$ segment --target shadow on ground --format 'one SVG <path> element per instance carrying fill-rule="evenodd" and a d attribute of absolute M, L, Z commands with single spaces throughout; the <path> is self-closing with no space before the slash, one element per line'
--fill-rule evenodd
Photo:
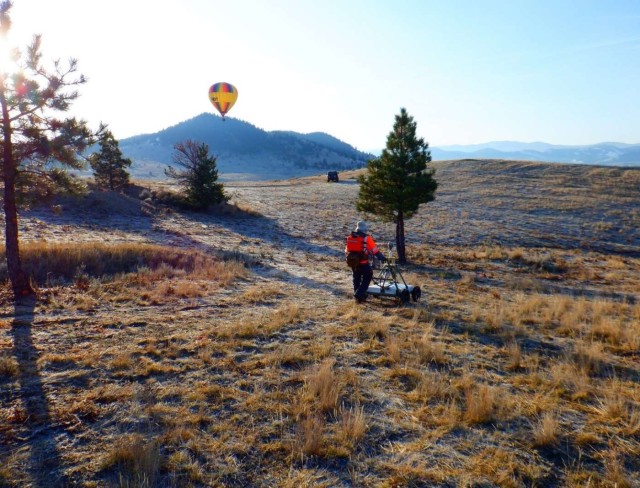
<path fill-rule="evenodd" d="M 56 439 L 56 429 L 51 420 L 49 403 L 43 382 L 38 369 L 39 350 L 34 343 L 33 336 L 34 308 L 36 303 L 34 299 L 15 307 L 15 315 L 11 325 L 11 334 L 13 338 L 13 354 L 18 364 L 18 375 L 17 379 L 19 387 L 12 393 L 19 396 L 24 410 L 25 420 L 19 438 L 28 448 L 29 456 L 27 465 L 23 467 L 25 477 L 29 480 L 23 486 L 48 487 L 66 486 L 68 482 L 63 471 Z M 3 464 L 7 464 L 6 458 Z"/>

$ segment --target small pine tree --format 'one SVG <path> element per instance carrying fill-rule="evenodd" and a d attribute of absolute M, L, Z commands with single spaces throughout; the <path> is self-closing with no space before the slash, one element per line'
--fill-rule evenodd
<path fill-rule="evenodd" d="M 368 161 L 367 172 L 359 177 L 360 188 L 356 203 L 356 210 L 380 216 L 383 221 L 396 223 L 396 244 L 399 263 L 406 263 L 406 255 L 404 229 L 404 220 L 412 217 L 417 211 L 420 205 L 434 200 L 437 187 L 433 169 L 427 169 L 427 165 L 431 160 L 428 144 L 423 139 L 416 136 L 417 124 L 404 108 L 396 115 L 393 131 L 388 134 L 386 146 L 379 158 Z"/>
<path fill-rule="evenodd" d="M 119 144 L 110 131 L 106 130 L 99 139 L 100 151 L 92 154 L 88 158 L 94 173 L 94 179 L 99 187 L 113 190 L 120 189 L 128 185 L 130 176 L 126 169 L 131 166 L 132 162 L 129 158 L 124 158 L 120 149 Z"/>
<path fill-rule="evenodd" d="M 175 179 L 186 190 L 186 203 L 190 206 L 197 209 L 204 209 L 210 206 L 227 200 L 222 184 L 218 182 L 217 158 L 209 153 L 209 145 L 191 140 L 187 140 L 174 145 L 175 150 L 172 161 L 177 166 L 184 170 L 178 170 L 172 167 L 165 168 L 165 174 L 169 177 Z"/>

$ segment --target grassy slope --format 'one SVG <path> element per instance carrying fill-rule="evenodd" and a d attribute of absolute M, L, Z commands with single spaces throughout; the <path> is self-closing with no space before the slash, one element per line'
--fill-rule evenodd
<path fill-rule="evenodd" d="M 340 258 L 343 234 L 354 221 L 348 210 L 358 189 L 346 173 L 338 186 L 316 178 L 230 187 L 236 202 L 264 215 L 256 217 L 143 214 L 135 224 L 110 219 L 104 203 L 25 215 L 23 234 L 27 240 L 109 242 L 119 249 L 143 240 L 218 254 L 223 261 L 193 270 L 172 264 L 110 279 L 94 279 L 77 272 L 74 286 L 50 282 L 34 309 L 3 307 L 0 322 L 0 485 L 53 484 L 52 480 L 95 486 L 632 486 L 640 484 L 640 365 L 639 245 L 640 171 L 522 163 L 458 162 L 438 163 L 439 199 L 407 224 L 412 262 L 406 271 L 407 281 L 421 285 L 426 295 L 419 304 L 402 307 L 376 300 L 360 308 L 349 300 L 349 275 Z M 390 237 L 386 226 L 373 222 L 377 238 Z M 232 257 L 251 262 L 250 272 L 235 263 Z M 32 246 L 33 255 L 43 256 L 42 243 Z"/>

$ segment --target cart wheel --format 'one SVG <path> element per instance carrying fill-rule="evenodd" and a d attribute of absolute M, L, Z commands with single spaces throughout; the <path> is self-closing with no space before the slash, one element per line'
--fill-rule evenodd
<path fill-rule="evenodd" d="M 420 299 L 421 295 L 421 291 L 419 286 L 415 286 L 411 292 L 411 297 L 414 302 L 416 302 Z"/>
<path fill-rule="evenodd" d="M 411 296 L 408 290 L 404 289 L 406 290 L 402 290 L 399 296 L 401 303 L 406 303 L 410 301 L 410 298 Z"/>

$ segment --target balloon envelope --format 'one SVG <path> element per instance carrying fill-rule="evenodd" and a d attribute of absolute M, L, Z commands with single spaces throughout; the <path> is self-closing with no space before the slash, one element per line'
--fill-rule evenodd
<path fill-rule="evenodd" d="M 220 82 L 212 85 L 209 89 L 209 98 L 213 106 L 219 111 L 223 118 L 225 115 L 232 107 L 236 101 L 238 96 L 238 91 L 232 84 L 224 82 Z"/>

